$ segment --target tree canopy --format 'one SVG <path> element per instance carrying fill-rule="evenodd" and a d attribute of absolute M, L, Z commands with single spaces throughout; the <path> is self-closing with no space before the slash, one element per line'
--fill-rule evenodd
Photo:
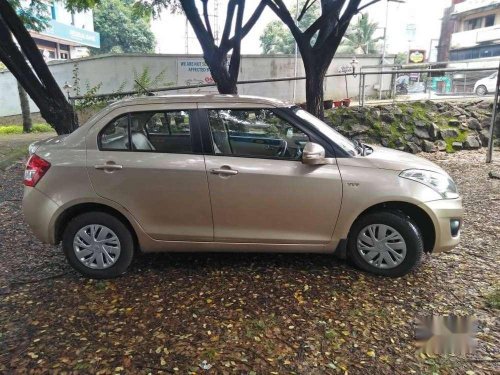
<path fill-rule="evenodd" d="M 150 27 L 150 16 L 146 14 L 138 15 L 133 8 L 134 0 L 101 0 L 99 4 L 94 8 L 94 27 L 95 31 L 100 33 L 101 45 L 100 49 L 92 48 L 92 54 L 115 53 L 125 53 L 129 52 L 142 53 L 150 53 L 154 52 L 156 41 Z"/>
<path fill-rule="evenodd" d="M 361 54 L 379 53 L 379 47 L 378 42 L 383 38 L 381 37 L 374 38 L 374 35 L 378 27 L 378 22 L 370 22 L 368 14 L 366 13 L 360 15 L 355 23 L 350 25 L 341 44 L 342 52 L 347 52 Z"/>

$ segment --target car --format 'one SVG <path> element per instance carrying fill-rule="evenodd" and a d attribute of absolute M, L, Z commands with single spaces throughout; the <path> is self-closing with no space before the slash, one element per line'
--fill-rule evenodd
<path fill-rule="evenodd" d="M 411 154 L 347 139 L 325 123 L 297 106 L 266 98 L 231 95 L 175 95 L 135 98 L 116 102 L 95 115 L 72 133 L 31 144 L 24 177 L 23 210 L 27 224 L 43 243 L 61 244 L 68 263 L 89 278 L 113 278 L 125 273 L 132 261 L 134 253 L 202 251 L 221 252 L 296 252 L 334 254 L 348 259 L 360 269 L 377 275 L 399 277 L 417 268 L 424 252 L 435 253 L 451 249 L 459 243 L 463 212 L 462 200 L 452 179 L 445 171 L 430 161 Z"/>
<path fill-rule="evenodd" d="M 497 82 L 497 76 L 498 72 L 496 72 L 484 78 L 477 81 L 474 86 L 474 92 L 479 96 L 483 96 L 490 93 L 494 93 L 495 91 L 496 86 Z"/>

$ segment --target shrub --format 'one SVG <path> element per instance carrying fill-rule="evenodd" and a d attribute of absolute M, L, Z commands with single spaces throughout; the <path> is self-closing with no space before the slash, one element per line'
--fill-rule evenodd
<path fill-rule="evenodd" d="M 23 133 L 23 129 L 22 125 L 7 125 L 3 126 L 0 126 L 0 135 L 18 134 L 22 134 Z M 34 133 L 38 133 L 53 132 L 54 130 L 50 125 L 41 123 L 39 124 L 33 124 L 32 128 L 32 132 Z"/>

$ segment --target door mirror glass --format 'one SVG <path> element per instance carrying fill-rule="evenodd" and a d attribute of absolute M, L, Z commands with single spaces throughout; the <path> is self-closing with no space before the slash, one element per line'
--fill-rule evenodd
<path fill-rule="evenodd" d="M 307 142 L 303 150 L 302 159 L 303 164 L 314 165 L 335 164 L 335 159 L 331 158 L 325 158 L 325 149 L 320 145 L 316 143 L 311 142 Z"/>

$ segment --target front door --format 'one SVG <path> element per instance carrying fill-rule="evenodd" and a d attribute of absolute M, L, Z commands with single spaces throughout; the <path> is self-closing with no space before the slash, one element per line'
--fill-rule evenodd
<path fill-rule="evenodd" d="M 97 194 L 120 204 L 132 214 L 148 235 L 157 240 L 213 241 L 213 226 L 204 157 L 197 147 L 192 135 L 192 110 L 161 110 L 131 111 L 117 115 L 97 134 L 88 137 L 97 137 L 98 147 L 93 147 L 91 138 L 87 154 L 87 168 L 93 186 Z"/>
<path fill-rule="evenodd" d="M 302 148 L 310 140 L 310 136 L 289 121 L 277 115 L 273 109 L 207 109 L 207 113 L 210 131 L 204 136 L 209 137 L 214 153 L 205 157 L 208 176 L 214 223 L 214 241 L 253 243 L 304 243 L 317 244 L 328 243 L 331 239 L 340 208 L 342 193 L 341 179 L 337 165 L 310 166 L 301 163 Z"/>

